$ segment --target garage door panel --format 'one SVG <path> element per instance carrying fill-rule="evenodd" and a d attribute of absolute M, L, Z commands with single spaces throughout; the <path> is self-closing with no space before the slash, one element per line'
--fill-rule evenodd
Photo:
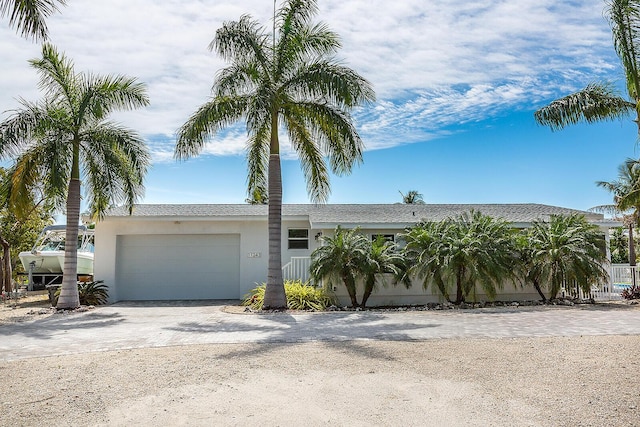
<path fill-rule="evenodd" d="M 239 299 L 240 235 L 128 235 L 118 237 L 117 252 L 117 264 L 118 298 L 124 300 L 205 299 Z"/>

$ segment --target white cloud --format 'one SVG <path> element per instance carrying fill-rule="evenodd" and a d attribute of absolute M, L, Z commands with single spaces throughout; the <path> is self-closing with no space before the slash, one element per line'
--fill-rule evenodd
<path fill-rule="evenodd" d="M 537 0 L 474 0 L 465 2 L 410 0 L 391 2 L 383 0 L 321 0 L 319 18 L 342 36 L 343 42 L 340 58 L 371 81 L 378 93 L 378 103 L 355 114 L 369 150 L 432 139 L 449 132 L 446 128 L 454 124 L 480 120 L 508 109 L 535 106 L 601 77 L 617 77 L 617 59 L 612 49 L 610 30 L 602 14 L 605 4 L 600 0 L 575 1 Z M 206 48 L 223 21 L 234 20 L 248 12 L 269 28 L 273 3 L 257 0 L 234 2 L 123 0 L 74 0 L 49 22 L 53 42 L 73 59 L 78 70 L 132 75 L 147 83 L 152 105 L 144 110 L 119 114 L 115 118 L 147 135 L 155 161 L 171 161 L 174 132 L 198 106 L 207 100 L 214 75 L 225 64 Z M 0 61 L 2 65 L 0 84 L 0 112 L 19 107 L 16 98 L 37 99 L 36 76 L 27 64 L 27 59 L 39 56 L 39 46 L 19 38 L 3 19 L 0 23 Z M 247 138 L 243 128 L 238 127 L 217 138 L 205 147 L 206 154 L 228 155 L 242 153 Z"/>

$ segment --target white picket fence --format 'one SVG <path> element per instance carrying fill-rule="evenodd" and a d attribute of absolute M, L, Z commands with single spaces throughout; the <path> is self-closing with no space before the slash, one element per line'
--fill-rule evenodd
<path fill-rule="evenodd" d="M 639 271 L 635 266 L 631 267 L 627 264 L 613 264 L 610 269 L 609 281 L 592 287 L 589 293 L 585 294 L 581 289 L 576 296 L 576 284 L 565 286 L 562 293 L 566 296 L 578 297 L 584 299 L 592 298 L 597 301 L 608 301 L 623 300 L 621 294 L 623 290 L 628 288 L 637 283 L 640 283 Z"/>
<path fill-rule="evenodd" d="M 288 263 L 282 267 L 283 275 L 283 280 L 299 280 L 303 282 L 309 281 L 309 277 L 310 257 L 292 257 L 289 263 Z"/>

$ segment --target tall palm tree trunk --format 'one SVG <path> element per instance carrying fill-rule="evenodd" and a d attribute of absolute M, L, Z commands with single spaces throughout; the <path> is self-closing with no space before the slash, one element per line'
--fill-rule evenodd
<path fill-rule="evenodd" d="M 287 307 L 286 297 L 284 289 L 282 272 L 281 251 L 281 240 L 282 194 L 282 183 L 280 158 L 279 154 L 271 154 L 269 160 L 268 183 L 268 222 L 269 244 L 268 275 L 263 307 L 266 309 L 279 309 Z"/>
<path fill-rule="evenodd" d="M 77 283 L 77 252 L 78 230 L 80 211 L 80 181 L 77 177 L 70 179 L 66 210 L 65 258 L 64 257 L 63 280 L 60 295 L 57 304 L 57 309 L 70 309 L 77 308 L 80 304 Z"/>

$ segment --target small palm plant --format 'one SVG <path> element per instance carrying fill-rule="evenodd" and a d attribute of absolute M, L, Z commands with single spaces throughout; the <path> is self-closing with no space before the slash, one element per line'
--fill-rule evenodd
<path fill-rule="evenodd" d="M 407 261 L 410 266 L 409 271 L 412 275 L 422 280 L 425 289 L 432 285 L 450 302 L 450 290 L 455 290 L 455 303 L 460 304 L 479 285 L 489 298 L 495 298 L 498 289 L 502 289 L 505 281 L 516 276 L 513 267 L 516 257 L 514 234 L 508 222 L 483 215 L 479 212 L 473 211 L 435 223 L 422 223 L 408 230 L 403 236 L 407 244 L 404 250 Z"/>
<path fill-rule="evenodd" d="M 575 214 L 567 216 L 552 215 L 549 222 L 541 221 L 535 221 L 532 227 L 527 231 L 530 247 L 531 276 L 536 278 L 539 284 L 548 288 L 551 299 L 555 298 L 562 288 L 571 285 L 581 288 L 585 293 L 589 293 L 592 285 L 596 285 L 608 279 L 608 273 L 605 267 L 607 263 L 604 239 L 597 226 L 589 223 L 583 215 Z"/>
<path fill-rule="evenodd" d="M 370 241 L 367 237 L 359 233 L 359 229 L 345 229 L 337 227 L 333 236 L 323 236 L 323 245 L 315 250 L 311 256 L 310 274 L 314 282 L 319 283 L 326 279 L 330 284 L 336 281 L 342 281 L 346 288 L 350 298 L 352 307 L 359 307 L 356 292 L 356 280 L 363 275 L 363 270 L 368 261 Z"/>
<path fill-rule="evenodd" d="M 401 280 L 407 289 L 411 286 L 411 282 L 407 274 L 407 268 L 405 260 L 401 253 L 398 251 L 395 243 L 390 241 L 385 240 L 382 236 L 378 236 L 369 246 L 369 254 L 366 259 L 366 263 L 362 266 L 364 281 L 364 290 L 361 305 L 364 309 L 370 296 L 376 288 L 379 279 L 382 281 L 383 286 L 387 285 L 385 274 L 393 274 L 395 283 Z"/>

